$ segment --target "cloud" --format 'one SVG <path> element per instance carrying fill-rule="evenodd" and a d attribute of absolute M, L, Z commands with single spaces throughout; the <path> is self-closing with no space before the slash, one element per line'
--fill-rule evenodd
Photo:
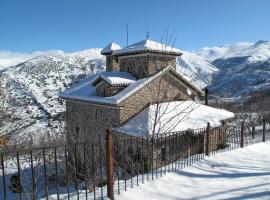
<path fill-rule="evenodd" d="M 3 51 L 0 50 L 0 69 L 3 68 L 5 68 L 14 65 L 18 64 L 25 61 L 33 58 L 44 53 L 44 52 L 37 51 L 32 53 L 23 53 L 19 52 Z"/>

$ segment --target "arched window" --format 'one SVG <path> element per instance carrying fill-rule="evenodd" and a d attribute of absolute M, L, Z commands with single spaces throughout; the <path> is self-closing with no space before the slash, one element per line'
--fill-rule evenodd
<path fill-rule="evenodd" d="M 167 148 L 163 147 L 161 149 L 161 159 L 162 161 L 166 161 L 166 149 Z"/>

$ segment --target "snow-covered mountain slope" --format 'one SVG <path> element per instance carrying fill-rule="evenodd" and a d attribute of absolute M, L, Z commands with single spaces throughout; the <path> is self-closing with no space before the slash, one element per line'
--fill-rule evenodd
<path fill-rule="evenodd" d="M 204 88 L 205 87 L 209 84 L 211 83 L 214 73 L 218 72 L 218 69 L 213 65 L 207 61 L 200 57 L 192 53 L 186 51 L 182 51 L 183 55 L 177 59 L 177 71 L 200 88 Z"/>
<path fill-rule="evenodd" d="M 211 62 L 215 60 L 223 57 L 227 58 L 231 57 L 235 57 L 236 55 L 237 54 L 245 50 L 253 45 L 253 43 L 245 42 L 239 42 L 241 43 L 230 44 L 232 45 L 227 45 L 212 47 L 207 47 L 194 51 L 193 53 Z"/>
<path fill-rule="evenodd" d="M 58 98 L 59 93 L 65 90 L 78 81 L 89 75 L 105 70 L 105 57 L 100 54 L 101 49 L 91 49 L 73 53 L 65 53 L 61 51 L 52 51 L 36 57 L 15 66 L 9 67 L 4 70 L 0 73 L 5 86 L 5 90 L 10 99 L 9 106 L 13 113 L 10 123 L 0 130 L 0 134 L 4 132 L 9 134 L 13 139 L 22 141 L 27 140 L 35 142 L 39 142 L 43 140 L 48 140 L 48 138 L 57 139 L 61 139 L 59 134 L 63 127 L 63 115 L 65 108 L 62 101 Z M 191 80 L 200 87 L 204 87 L 211 79 L 213 73 L 217 71 L 215 67 L 200 57 L 190 53 L 184 52 L 183 56 L 177 60 L 177 70 Z M 94 70 L 91 66 L 96 66 Z"/>
<path fill-rule="evenodd" d="M 263 90 L 270 87 L 270 41 L 259 41 L 251 46 L 241 51 L 236 53 L 229 56 L 220 58 L 213 61 L 212 64 L 216 66 L 220 71 L 215 77 L 211 87 L 212 92 L 218 95 L 231 96 L 236 96 L 248 94 L 254 91 Z"/>
<path fill-rule="evenodd" d="M 90 49 L 84 51 L 73 53 L 65 53 L 61 51 L 54 51 L 34 58 L 17 65 L 5 69 L 1 74 L 6 94 L 10 100 L 9 105 L 10 109 L 13 114 L 11 120 L 12 126 L 8 126 L 8 124 L 0 130 L 0 133 L 8 133 L 16 140 L 35 140 L 36 138 L 41 139 L 41 135 L 48 137 L 57 137 L 57 133 L 61 131 L 63 118 L 62 114 L 64 110 L 63 102 L 59 99 L 58 94 L 74 83 L 80 80 L 90 74 L 105 70 L 105 59 L 100 54 L 101 49 Z"/>

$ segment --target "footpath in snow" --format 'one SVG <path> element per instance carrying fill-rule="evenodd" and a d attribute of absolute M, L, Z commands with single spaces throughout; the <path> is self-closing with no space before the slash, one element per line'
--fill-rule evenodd
<path fill-rule="evenodd" d="M 186 199 L 211 199 L 215 200 L 220 199 L 265 199 L 270 200 L 270 142 L 266 142 L 252 145 L 244 148 L 207 157 L 189 167 L 177 172 L 167 174 L 167 175 L 153 181 L 146 182 L 144 184 L 134 188 L 115 196 L 116 199 L 123 200 L 132 200 L 151 199 L 155 200 Z"/>

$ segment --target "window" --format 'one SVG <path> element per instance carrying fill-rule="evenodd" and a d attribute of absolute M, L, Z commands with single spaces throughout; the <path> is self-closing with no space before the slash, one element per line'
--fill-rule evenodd
<path fill-rule="evenodd" d="M 161 159 L 162 161 L 166 161 L 166 149 L 167 148 L 163 147 L 161 149 Z"/>
<path fill-rule="evenodd" d="M 95 115 L 96 120 L 98 116 L 98 110 L 96 108 Z"/>
<path fill-rule="evenodd" d="M 80 127 L 77 126 L 75 130 L 76 135 L 77 139 L 80 135 Z"/>

